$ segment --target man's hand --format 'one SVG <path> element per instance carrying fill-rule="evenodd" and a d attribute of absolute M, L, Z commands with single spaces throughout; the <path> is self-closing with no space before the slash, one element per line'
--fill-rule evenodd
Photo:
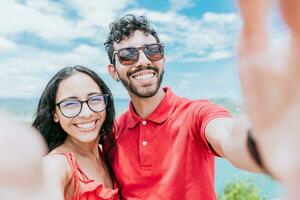
<path fill-rule="evenodd" d="M 285 44 L 287 49 L 286 54 L 279 52 L 275 53 L 270 45 L 267 24 L 268 13 L 272 5 L 270 0 L 238 0 L 244 26 L 242 31 L 238 49 L 238 67 L 243 91 L 244 103 L 245 109 L 252 124 L 254 136 L 257 142 L 264 163 L 271 173 L 275 177 L 287 185 L 300 185 L 300 112 L 300 27 L 300 1 L 288 0 L 282 0 L 280 6 L 281 11 L 283 18 L 291 32 L 291 36 L 290 43 Z"/>

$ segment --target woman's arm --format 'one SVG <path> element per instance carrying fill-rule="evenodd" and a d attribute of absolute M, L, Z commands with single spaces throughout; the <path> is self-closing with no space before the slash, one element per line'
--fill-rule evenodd
<path fill-rule="evenodd" d="M 45 190 L 46 194 L 49 198 L 49 200 L 64 200 L 64 194 L 65 188 L 69 181 L 71 176 L 71 170 L 68 163 L 67 159 L 62 155 L 56 154 L 52 154 L 45 156 L 43 159 L 43 169 L 45 185 Z"/>

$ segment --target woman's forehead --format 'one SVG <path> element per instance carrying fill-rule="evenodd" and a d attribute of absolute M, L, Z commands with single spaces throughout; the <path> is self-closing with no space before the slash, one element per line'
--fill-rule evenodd
<path fill-rule="evenodd" d="M 92 93 L 101 93 L 101 90 L 98 85 L 89 75 L 82 73 L 78 72 L 80 73 L 76 73 L 69 77 L 61 81 L 58 88 L 56 96 L 56 99 L 62 99 L 70 97 L 79 97 L 77 98 L 86 97 Z"/>

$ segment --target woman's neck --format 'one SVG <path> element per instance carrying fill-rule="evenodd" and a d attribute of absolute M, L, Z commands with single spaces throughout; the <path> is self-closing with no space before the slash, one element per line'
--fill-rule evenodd
<path fill-rule="evenodd" d="M 99 140 L 97 140 L 93 142 L 88 143 L 82 142 L 70 137 L 68 137 L 64 143 L 63 146 L 67 147 L 69 149 L 73 152 L 77 154 L 79 154 L 85 156 L 92 156 L 90 155 L 97 157 L 95 158 L 99 158 Z"/>

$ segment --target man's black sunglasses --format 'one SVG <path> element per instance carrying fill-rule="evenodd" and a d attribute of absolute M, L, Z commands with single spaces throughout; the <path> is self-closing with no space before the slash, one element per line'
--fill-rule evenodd
<path fill-rule="evenodd" d="M 121 64 L 126 66 L 136 64 L 134 63 L 138 62 L 139 56 L 139 51 L 142 50 L 147 58 L 148 59 L 151 61 L 156 61 L 161 60 L 164 56 L 164 45 L 160 43 L 154 43 L 152 44 L 148 44 L 141 47 L 128 47 L 120 49 L 117 50 L 113 52 L 113 60 L 115 63 L 115 55 L 119 56 L 118 57 L 118 59 Z"/>

